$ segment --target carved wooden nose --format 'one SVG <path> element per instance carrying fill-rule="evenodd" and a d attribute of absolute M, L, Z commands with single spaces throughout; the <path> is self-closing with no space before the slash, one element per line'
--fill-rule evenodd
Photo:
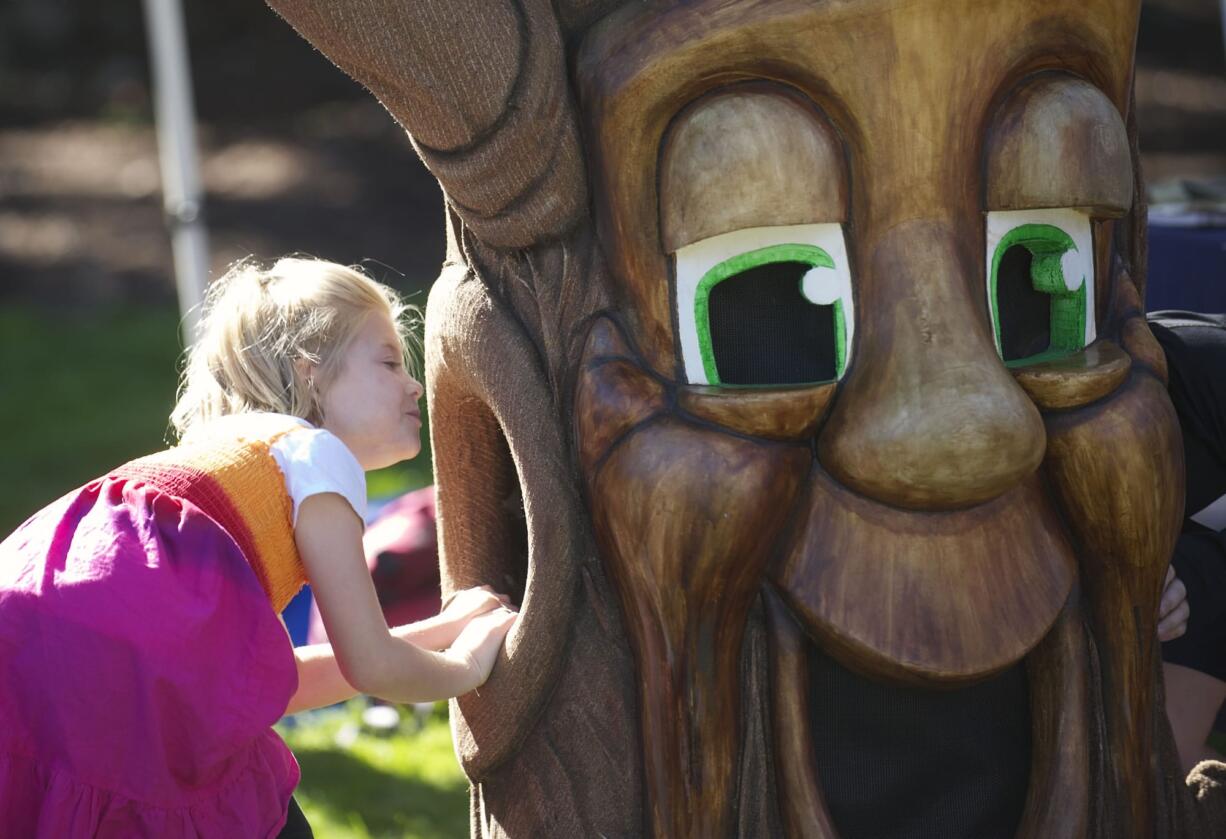
<path fill-rule="evenodd" d="M 1011 488 L 1040 465 L 1045 446 L 1045 433 L 1040 414 L 999 359 L 991 339 L 981 296 L 974 296 L 974 265 L 958 253 L 954 236 L 946 226 L 932 222 L 909 222 L 889 230 L 870 250 L 869 271 L 863 278 L 857 357 L 819 440 L 818 451 L 822 465 L 848 487 L 889 505 L 917 509 L 953 509 L 985 502 Z"/>

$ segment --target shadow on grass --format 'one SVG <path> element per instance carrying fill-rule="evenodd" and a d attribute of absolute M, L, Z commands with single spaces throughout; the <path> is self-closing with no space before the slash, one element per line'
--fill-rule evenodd
<path fill-rule="evenodd" d="M 320 808 L 325 809 L 340 822 L 350 821 L 355 815 L 363 822 L 371 837 L 400 837 L 409 832 L 422 836 L 463 839 L 469 832 L 468 791 L 463 782 L 438 785 L 415 778 L 381 771 L 348 752 L 331 749 L 313 749 L 297 747 L 293 750 L 303 773 L 296 795 Z"/>

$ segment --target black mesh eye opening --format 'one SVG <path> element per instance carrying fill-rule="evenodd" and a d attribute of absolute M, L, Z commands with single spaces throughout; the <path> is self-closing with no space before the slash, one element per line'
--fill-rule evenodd
<path fill-rule="evenodd" d="M 837 376 L 835 306 L 813 304 L 801 293 L 801 279 L 813 267 L 806 262 L 782 261 L 753 267 L 727 278 L 711 288 L 708 301 L 711 346 L 721 385 L 773 385 L 810 383 L 834 380 Z"/>
<path fill-rule="evenodd" d="M 1014 361 L 1042 353 L 1051 345 L 1051 296 L 1035 288 L 1031 277 L 1032 253 L 1023 245 L 1014 245 L 1005 251 L 997 268 L 996 298 L 1001 354 L 1005 362 Z"/>

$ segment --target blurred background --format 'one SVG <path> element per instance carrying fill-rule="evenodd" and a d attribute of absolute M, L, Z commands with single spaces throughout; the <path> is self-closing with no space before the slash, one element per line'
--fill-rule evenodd
<path fill-rule="evenodd" d="M 163 216 L 146 25 L 139 0 L 6 0 L 0 7 L 0 443 L 0 534 L 9 532 L 34 510 L 108 468 L 164 445 L 181 347 L 169 232 Z M 208 231 L 210 276 L 248 254 L 267 259 L 297 251 L 345 263 L 358 263 L 423 305 L 444 253 L 441 195 L 400 130 L 380 106 L 256 0 L 184 0 Z M 1142 13 L 1136 91 L 1143 162 L 1153 207 L 1149 307 L 1226 310 L 1226 83 L 1221 0 L 1145 0 Z M 284 730 L 304 768 L 300 798 L 319 836 L 467 836 L 467 788 L 451 754 L 444 709 L 406 713 L 391 727 L 362 725 L 363 704 L 330 715 L 291 722 Z M 431 483 L 428 451 L 412 463 L 371 477 L 371 495 L 383 500 Z"/>

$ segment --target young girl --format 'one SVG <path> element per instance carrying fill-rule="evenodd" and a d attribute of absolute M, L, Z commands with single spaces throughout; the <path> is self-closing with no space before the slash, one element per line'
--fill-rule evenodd
<path fill-rule="evenodd" d="M 322 261 L 283 259 L 267 271 L 244 263 L 213 284 L 172 419 L 181 442 L 167 451 L 120 466 L 38 512 L 0 545 L 0 837 L 270 837 L 311 834 L 290 796 L 300 777 L 296 761 L 270 726 L 282 715 L 343 700 L 360 691 L 403 703 L 458 696 L 484 683 L 515 615 L 503 597 L 484 589 L 461 592 L 436 618 L 388 631 L 361 550 L 365 496 L 364 474 L 418 454 L 422 387 L 405 368 L 404 306 L 394 292 L 354 270 Z M 332 643 L 293 650 L 278 613 L 309 579 Z"/>

